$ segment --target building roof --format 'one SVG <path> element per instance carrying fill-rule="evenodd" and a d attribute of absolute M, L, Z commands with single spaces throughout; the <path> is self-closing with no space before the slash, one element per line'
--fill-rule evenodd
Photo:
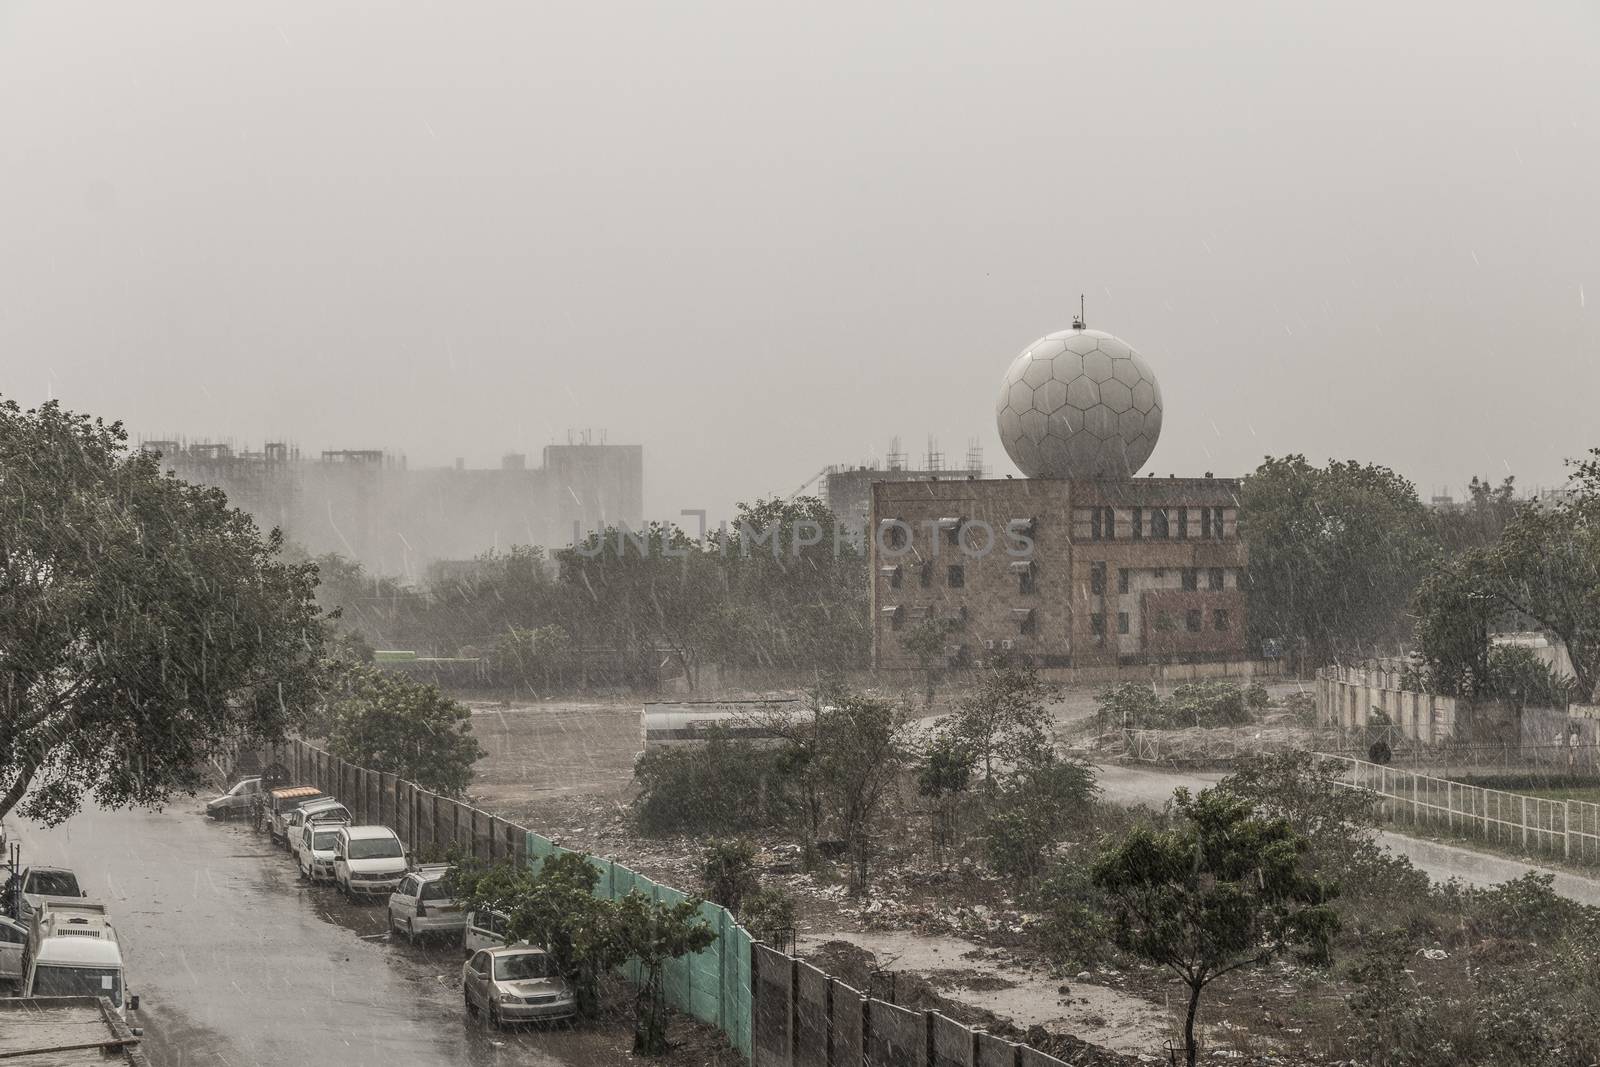
<path fill-rule="evenodd" d="M 271 796 L 280 799 L 294 799 L 302 797 L 312 797 L 322 795 L 322 791 L 314 786 L 296 786 L 271 790 Z"/>

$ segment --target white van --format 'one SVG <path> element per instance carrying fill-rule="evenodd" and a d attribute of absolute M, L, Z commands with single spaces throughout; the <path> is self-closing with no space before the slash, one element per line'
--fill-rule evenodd
<path fill-rule="evenodd" d="M 284 820 L 286 844 L 299 869 L 304 875 L 312 866 L 310 858 L 301 852 L 306 838 L 303 831 L 313 824 L 322 824 L 325 830 L 337 830 L 337 824 L 349 824 L 353 822 L 353 817 L 347 808 L 334 798 L 327 797 L 311 801 L 298 808 L 287 812 Z"/>
<path fill-rule="evenodd" d="M 414 943 L 420 936 L 444 934 L 452 938 L 465 932 L 465 919 L 460 904 L 447 893 L 446 876 L 450 869 L 449 864 L 428 864 L 406 873 L 388 903 L 388 926 L 391 933 L 403 932 L 408 940 Z"/>
<path fill-rule="evenodd" d="M 340 826 L 335 842 L 334 875 L 335 886 L 346 896 L 382 894 L 386 896 L 394 892 L 409 867 L 409 862 L 401 841 L 392 829 L 382 826 Z"/>
<path fill-rule="evenodd" d="M 125 996 L 125 977 L 119 942 L 104 905 L 77 899 L 48 898 L 41 903 L 30 928 L 23 956 L 22 996 L 27 997 L 87 996 L 107 998 L 125 1020 L 128 1012 L 138 1010 L 138 996 Z"/>
<path fill-rule="evenodd" d="M 311 882 L 333 881 L 336 850 L 340 824 L 314 822 L 299 828 L 297 837 L 292 840 L 292 849 L 300 875 Z"/>

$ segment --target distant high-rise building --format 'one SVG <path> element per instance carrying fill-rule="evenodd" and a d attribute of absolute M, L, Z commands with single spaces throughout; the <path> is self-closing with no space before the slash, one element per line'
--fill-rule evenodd
<path fill-rule="evenodd" d="M 546 446 L 541 469 L 529 469 L 525 454 L 508 454 L 497 469 L 469 469 L 459 461 L 452 467 L 410 468 L 403 457 L 380 450 L 328 450 L 313 458 L 288 445 L 270 442 L 260 452 L 238 451 L 226 444 L 147 440 L 140 447 L 162 453 L 163 465 L 187 480 L 224 489 L 232 504 L 250 513 L 263 528 L 278 527 L 313 555 L 334 552 L 358 561 L 371 572 L 417 579 L 437 561 L 463 560 L 518 544 L 560 548 L 609 523 L 641 524 L 643 515 L 642 446 L 581 443 Z"/>

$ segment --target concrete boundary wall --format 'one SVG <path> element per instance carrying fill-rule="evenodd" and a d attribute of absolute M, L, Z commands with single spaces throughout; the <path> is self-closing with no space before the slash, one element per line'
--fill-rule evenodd
<path fill-rule="evenodd" d="M 668 963 L 665 976 L 669 1005 L 719 1028 L 753 1067 L 1069 1067 L 1065 1063 L 1038 1051 L 967 1027 L 936 1012 L 917 1012 L 867 996 L 805 962 L 753 940 L 724 908 L 702 903 L 700 912 L 718 933 L 716 944 L 699 955 Z M 284 762 L 296 784 L 312 784 L 345 803 L 357 822 L 391 826 L 411 850 L 441 851 L 458 845 L 483 862 L 511 861 L 537 869 L 545 857 L 567 851 L 533 831 L 390 774 L 353 766 L 299 740 L 284 745 Z M 616 898 L 633 891 L 667 902 L 684 899 L 680 891 L 657 884 L 609 858 L 590 856 L 602 872 L 595 893 Z"/>
<path fill-rule="evenodd" d="M 1452 697 L 1401 689 L 1398 672 L 1340 667 L 1318 669 L 1315 685 L 1318 718 L 1320 722 L 1347 730 L 1358 730 L 1368 725 L 1373 708 L 1380 709 L 1405 737 L 1426 744 L 1439 744 L 1457 739 L 1462 722 L 1458 715 L 1458 701 Z"/>

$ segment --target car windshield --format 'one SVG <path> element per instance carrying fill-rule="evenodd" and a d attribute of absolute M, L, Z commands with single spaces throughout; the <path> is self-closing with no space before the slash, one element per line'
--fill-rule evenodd
<path fill-rule="evenodd" d="M 118 1006 L 122 1003 L 121 972 L 115 968 L 71 967 L 41 965 L 35 969 L 32 995 L 44 997 L 55 996 L 105 996 Z"/>
<path fill-rule="evenodd" d="M 326 832 L 316 832 L 313 837 L 313 850 L 331 850 L 335 848 L 337 843 L 337 831 L 328 831 Z"/>
<path fill-rule="evenodd" d="M 445 887 L 443 878 L 423 881 L 420 896 L 423 901 L 441 901 L 450 899 Z"/>
<path fill-rule="evenodd" d="M 404 853 L 398 840 L 392 837 L 385 838 L 359 839 L 350 841 L 348 855 L 351 860 L 386 858 L 400 858 Z"/>
<path fill-rule="evenodd" d="M 254 783 L 248 781 L 244 781 L 235 785 L 226 795 L 231 796 L 241 795 L 250 790 Z"/>
<path fill-rule="evenodd" d="M 499 956 L 494 959 L 494 979 L 504 981 L 516 981 L 549 977 L 548 956 L 543 951 Z"/>
<path fill-rule="evenodd" d="M 80 890 L 74 874 L 68 872 L 46 871 L 32 873 L 24 891 L 29 894 L 53 896 L 75 897 L 80 895 Z"/>

